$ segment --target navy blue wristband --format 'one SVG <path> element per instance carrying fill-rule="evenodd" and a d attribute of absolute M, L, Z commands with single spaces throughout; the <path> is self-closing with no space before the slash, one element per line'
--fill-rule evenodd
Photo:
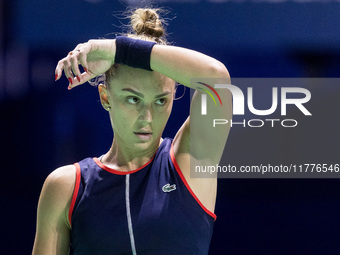
<path fill-rule="evenodd" d="M 157 43 L 153 42 L 147 41 L 142 40 L 129 38 L 124 36 L 116 36 L 116 47 L 115 64 L 124 64 L 136 68 L 141 68 L 147 70 L 152 71 L 150 64 L 150 57 L 153 46 Z"/>

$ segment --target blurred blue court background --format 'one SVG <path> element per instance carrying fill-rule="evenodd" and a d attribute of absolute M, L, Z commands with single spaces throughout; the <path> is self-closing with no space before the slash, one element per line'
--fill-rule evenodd
<path fill-rule="evenodd" d="M 103 37 L 113 38 L 114 34 L 121 31 L 121 22 L 126 24 L 126 20 L 117 18 L 129 6 L 134 6 L 141 1 L 85 0 L 0 0 L 0 63 L 1 179 L 0 192 L 1 218 L 0 223 L 1 235 L 0 248 L 2 254 L 30 254 L 34 240 L 37 202 L 44 179 L 54 169 L 62 165 L 74 163 L 88 156 L 98 156 L 106 152 L 110 146 L 112 135 L 108 115 L 101 107 L 96 89 L 87 85 L 68 91 L 66 78 L 54 83 L 54 69 L 57 62 L 79 43 L 92 39 Z M 153 2 L 155 6 L 165 7 L 169 12 L 167 16 L 169 24 L 167 29 L 170 41 L 175 45 L 194 49 L 215 57 L 225 64 L 233 77 L 339 77 L 340 63 L 340 1 L 304 0 L 232 0 L 228 1 L 218 0 L 160 0 Z M 340 182 L 336 179 L 252 179 L 220 179 L 216 211 L 217 216 L 210 254 L 340 254 Z M 189 95 L 188 90 L 184 98 L 175 102 L 173 112 L 164 135 L 172 137 L 185 119 L 189 111 Z M 227 147 L 237 143 L 247 147 L 247 142 L 241 139 L 245 136 L 250 137 L 254 130 L 246 129 L 232 129 Z M 334 145 L 334 141 L 340 141 L 338 133 L 328 132 L 327 140 L 333 138 L 333 142 L 329 150 L 338 151 L 339 147 Z M 277 137 L 278 158 L 286 157 L 280 146 L 286 137 Z M 331 91 L 324 101 L 337 100 L 340 93 L 338 89 Z M 233 156 L 250 160 L 257 156 L 239 151 Z M 338 117 L 338 107 L 328 116 L 333 119 Z M 319 136 L 318 131 L 310 137 L 312 151 L 314 136 Z M 259 146 L 265 146 L 267 137 L 263 134 L 263 143 Z M 323 108 L 323 102 L 316 102 Z M 334 122 L 333 128 L 340 123 Z"/>

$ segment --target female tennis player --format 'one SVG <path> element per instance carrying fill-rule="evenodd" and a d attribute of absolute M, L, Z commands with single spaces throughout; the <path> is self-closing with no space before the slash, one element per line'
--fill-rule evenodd
<path fill-rule="evenodd" d="M 154 9 L 137 9 L 131 16 L 132 32 L 111 40 L 91 40 L 78 46 L 59 62 L 56 68 L 56 80 L 60 79 L 63 71 L 69 82 L 69 89 L 76 87 L 101 74 L 105 74 L 105 81 L 98 86 L 100 100 L 104 109 L 108 111 L 114 134 L 112 145 L 107 153 L 98 158 L 87 158 L 75 164 L 61 167 L 52 172 L 45 181 L 39 200 L 37 218 L 37 230 L 33 251 L 33 255 L 74 254 L 78 255 L 95 254 L 151 254 L 163 255 L 172 254 L 208 254 L 215 217 L 214 211 L 216 196 L 217 178 L 190 178 L 190 165 L 215 165 L 219 163 L 229 131 L 229 126 L 225 125 L 213 126 L 213 119 L 231 119 L 231 94 L 225 89 L 214 88 L 214 84 L 205 78 L 218 78 L 229 79 L 229 73 L 222 63 L 211 57 L 189 49 L 167 45 L 164 36 L 165 32 L 158 11 Z M 171 112 L 176 89 L 175 82 L 196 90 L 191 102 L 190 114 L 173 139 L 161 137 Z M 217 106 L 209 95 L 206 100 L 207 115 L 201 113 L 201 94 L 210 94 L 222 101 Z M 198 78 L 198 82 L 190 83 L 190 78 Z"/>

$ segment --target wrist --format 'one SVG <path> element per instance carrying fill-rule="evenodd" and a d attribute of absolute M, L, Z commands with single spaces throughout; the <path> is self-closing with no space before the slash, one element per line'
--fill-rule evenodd
<path fill-rule="evenodd" d="M 97 58 L 105 59 L 110 61 L 112 66 L 114 63 L 115 56 L 116 50 L 115 39 L 92 39 L 88 41 L 91 45 L 91 51 L 96 52 L 93 56 L 94 60 L 98 60 Z M 91 56 L 88 57 L 91 59 Z"/>
<path fill-rule="evenodd" d="M 152 71 L 150 64 L 150 59 L 151 53 L 153 46 L 157 43 L 153 42 L 136 39 L 133 39 L 128 37 L 122 36 L 117 36 L 115 42 L 115 54 L 114 63 L 119 64 L 124 64 L 135 68 L 139 68 L 147 70 Z"/>

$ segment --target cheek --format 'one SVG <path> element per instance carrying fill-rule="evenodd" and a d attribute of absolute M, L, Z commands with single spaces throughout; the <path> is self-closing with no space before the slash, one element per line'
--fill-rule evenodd
<path fill-rule="evenodd" d="M 117 105 L 116 105 L 112 107 L 114 108 L 113 109 L 110 114 L 112 125 L 114 129 L 122 131 L 130 129 L 133 124 L 134 114 L 131 110 L 121 106 Z M 115 111 L 114 109 L 119 109 Z"/>

